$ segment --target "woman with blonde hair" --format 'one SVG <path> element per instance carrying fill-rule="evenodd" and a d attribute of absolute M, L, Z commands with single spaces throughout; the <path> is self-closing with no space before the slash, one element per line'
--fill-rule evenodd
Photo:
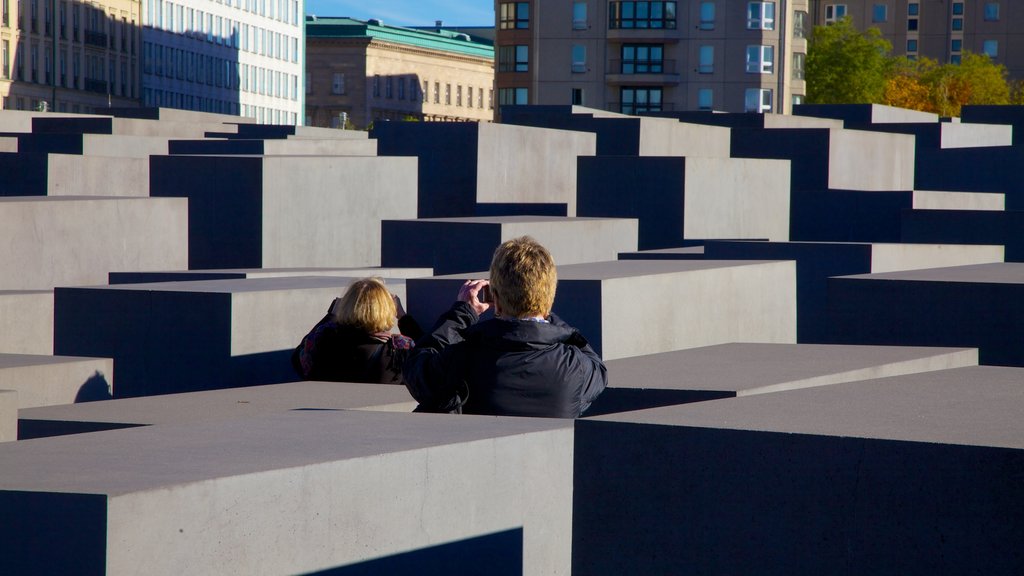
<path fill-rule="evenodd" d="M 342 297 L 335 300 L 327 314 L 302 340 L 292 355 L 292 364 L 298 374 L 305 380 L 322 380 L 352 382 L 402 384 L 402 366 L 414 344 L 413 340 L 423 334 L 422 330 L 412 317 L 406 314 L 398 297 L 390 293 L 381 278 L 364 278 L 351 284 Z M 391 334 L 397 322 L 401 334 Z"/>

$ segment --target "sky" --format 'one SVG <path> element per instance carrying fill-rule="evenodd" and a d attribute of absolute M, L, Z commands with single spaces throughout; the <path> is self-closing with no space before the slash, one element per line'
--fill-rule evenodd
<path fill-rule="evenodd" d="M 336 17 L 345 16 L 364 20 L 372 18 L 381 19 L 386 25 L 409 26 L 424 26 L 433 25 L 436 20 L 442 20 L 445 25 L 454 26 L 494 26 L 493 0 L 305 0 L 305 13 L 325 17 Z"/>

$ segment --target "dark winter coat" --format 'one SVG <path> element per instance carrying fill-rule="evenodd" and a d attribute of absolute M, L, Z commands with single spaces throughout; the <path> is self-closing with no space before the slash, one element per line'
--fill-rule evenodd
<path fill-rule="evenodd" d="M 607 370 L 600 358 L 579 332 L 552 314 L 547 322 L 497 318 L 477 323 L 477 315 L 466 302 L 457 302 L 439 320 L 433 331 L 419 340 L 405 365 L 404 376 L 406 385 L 422 410 L 443 412 L 456 411 L 460 405 L 463 413 L 501 415 L 573 418 L 580 416 L 607 385 Z"/>
<path fill-rule="evenodd" d="M 422 330 L 411 316 L 405 315 L 397 323 L 402 334 L 391 335 L 384 341 L 354 326 L 338 324 L 329 313 L 307 335 L 293 352 L 291 362 L 298 375 L 305 380 L 402 384 L 402 366 L 413 346 L 413 339 L 422 335 Z"/>

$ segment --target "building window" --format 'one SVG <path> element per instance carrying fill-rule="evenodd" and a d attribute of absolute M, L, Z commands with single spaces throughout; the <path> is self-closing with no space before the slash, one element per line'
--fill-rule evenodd
<path fill-rule="evenodd" d="M 672 29 L 676 28 L 676 1 L 624 1 L 609 3 L 609 29 L 653 28 L 657 29 L 666 28 Z"/>
<path fill-rule="evenodd" d="M 998 2 L 991 2 L 985 4 L 984 9 L 984 21 L 998 21 L 1000 18 L 1000 7 Z"/>
<path fill-rule="evenodd" d="M 372 93 L 373 97 L 380 97 L 380 75 L 374 75 L 372 82 Z"/>
<path fill-rule="evenodd" d="M 435 105 L 440 103 L 440 83 L 435 81 L 434 86 L 434 101 Z"/>
<path fill-rule="evenodd" d="M 587 71 L 586 56 L 586 46 L 581 44 L 573 44 L 571 50 L 571 59 L 572 57 L 571 69 L 572 73 L 583 73 Z"/>
<path fill-rule="evenodd" d="M 637 114 L 647 112 L 658 112 L 662 111 L 662 88 L 658 87 L 654 88 L 638 87 L 622 87 L 620 91 L 621 99 L 621 113 L 626 114 Z"/>
<path fill-rule="evenodd" d="M 709 88 L 702 88 L 698 90 L 698 110 L 713 110 L 713 90 Z"/>
<path fill-rule="evenodd" d="M 907 52 L 918 52 L 918 39 L 907 39 Z"/>
<path fill-rule="evenodd" d="M 579 88 L 573 88 L 571 92 L 571 101 L 572 105 L 580 106 L 584 105 L 584 93 L 583 89 Z"/>
<path fill-rule="evenodd" d="M 451 106 L 451 87 L 450 83 L 446 83 L 445 88 L 445 105 Z"/>
<path fill-rule="evenodd" d="M 919 22 L 917 18 L 912 18 L 907 20 L 907 31 L 917 31 Z"/>
<path fill-rule="evenodd" d="M 706 1 L 700 3 L 700 16 L 699 29 L 704 30 L 715 30 L 715 10 L 716 9 L 715 2 L 711 1 Z"/>
<path fill-rule="evenodd" d="M 705 74 L 710 74 L 714 72 L 714 46 L 710 45 L 702 45 L 699 49 L 699 58 L 698 73 Z"/>
<path fill-rule="evenodd" d="M 793 14 L 793 34 L 795 38 L 807 38 L 807 28 L 808 12 L 796 10 Z"/>
<path fill-rule="evenodd" d="M 908 16 L 918 16 L 920 9 L 919 3 L 915 2 L 908 3 Z"/>
<path fill-rule="evenodd" d="M 953 18 L 951 24 L 951 29 L 954 31 L 963 31 L 963 18 Z"/>
<path fill-rule="evenodd" d="M 663 45 L 659 44 L 626 44 L 621 47 L 622 61 L 622 74 L 660 74 L 664 72 Z"/>
<path fill-rule="evenodd" d="M 342 72 L 333 74 L 332 89 L 332 93 L 337 95 L 341 95 L 345 94 L 345 76 Z"/>
<path fill-rule="evenodd" d="M 883 4 L 874 4 L 872 8 L 872 21 L 877 23 L 880 22 L 887 22 L 887 5 Z"/>
<path fill-rule="evenodd" d="M 951 41 L 951 52 L 962 52 L 962 39 L 955 39 Z"/>
<path fill-rule="evenodd" d="M 10 48 L 8 40 L 2 40 L 2 78 L 10 78 Z"/>
<path fill-rule="evenodd" d="M 998 55 L 998 40 L 985 40 L 983 43 L 982 53 L 992 58 L 996 58 Z"/>
<path fill-rule="evenodd" d="M 746 58 L 746 72 L 750 73 L 769 74 L 773 73 L 774 67 L 774 46 L 752 45 L 747 47 Z"/>
<path fill-rule="evenodd" d="M 961 55 L 957 54 L 958 55 L 951 55 L 950 59 L 950 63 L 956 65 L 962 64 L 961 63 L 962 59 Z"/>
<path fill-rule="evenodd" d="M 580 30 L 584 30 L 588 28 L 587 6 L 587 2 L 579 1 L 573 2 L 573 29 Z"/>
<path fill-rule="evenodd" d="M 423 82 L 421 98 L 423 103 L 427 103 L 429 100 L 429 90 L 430 84 L 428 80 L 424 80 Z"/>
<path fill-rule="evenodd" d="M 405 99 L 405 79 L 400 77 L 397 80 L 397 97 L 400 101 Z M 413 84 L 413 92 L 415 89 L 415 84 Z"/>
<path fill-rule="evenodd" d="M 804 76 L 805 54 L 797 52 L 793 52 L 792 69 L 792 78 L 795 80 L 803 80 Z"/>
<path fill-rule="evenodd" d="M 759 29 L 764 30 L 773 30 L 775 26 L 775 2 L 748 2 L 747 9 L 747 30 Z"/>
<path fill-rule="evenodd" d="M 804 103 L 805 97 L 804 95 L 794 94 L 792 97 L 792 105 L 795 106 L 800 105 Z"/>
<path fill-rule="evenodd" d="M 772 109 L 772 89 L 747 89 L 745 92 L 745 112 L 769 113 Z"/>
<path fill-rule="evenodd" d="M 528 104 L 528 88 L 501 88 L 499 91 L 499 105 L 524 105 Z"/>
<path fill-rule="evenodd" d="M 510 2 L 500 4 L 500 16 L 499 25 L 500 29 L 529 29 L 529 2 Z"/>
<path fill-rule="evenodd" d="M 478 101 L 477 99 L 478 108 L 483 109 L 484 105 L 483 102 L 483 90 L 482 88 L 478 88 Z"/>
<path fill-rule="evenodd" d="M 462 101 L 463 90 L 461 85 L 457 85 L 456 90 L 456 106 L 461 107 L 463 102 Z"/>
<path fill-rule="evenodd" d="M 528 45 L 499 46 L 498 72 L 529 72 L 529 54 Z"/>
<path fill-rule="evenodd" d="M 952 11 L 953 15 L 964 15 L 964 2 L 953 2 L 952 7 Z"/>
<path fill-rule="evenodd" d="M 842 19 L 847 13 L 847 6 L 844 4 L 825 5 L 825 21 L 827 25 Z"/>

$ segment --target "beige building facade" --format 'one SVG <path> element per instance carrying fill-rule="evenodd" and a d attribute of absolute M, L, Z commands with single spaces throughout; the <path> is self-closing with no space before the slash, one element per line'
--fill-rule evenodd
<path fill-rule="evenodd" d="M 817 25 L 827 24 L 848 15 L 857 29 L 878 28 L 884 37 L 892 43 L 894 54 L 907 56 L 911 58 L 926 57 L 942 62 L 958 63 L 964 53 L 988 54 L 995 62 L 1005 65 L 1011 78 L 1024 80 L 1024 3 L 1019 0 L 847 0 L 839 2 L 832 0 L 811 0 L 813 22 Z"/>
<path fill-rule="evenodd" d="M 802 102 L 805 89 L 803 70 L 809 27 L 808 0 L 749 1 L 731 0 L 628 1 L 588 0 L 554 3 L 534 1 L 506 2 L 496 1 L 496 84 L 499 104 L 575 104 L 622 113 L 699 110 L 789 113 L 793 104 Z"/>
<path fill-rule="evenodd" d="M 141 3 L 135 0 L 104 0 L 100 2 L 82 2 L 75 0 L 0 0 L 0 109 L 40 110 L 44 108 L 53 111 L 83 113 L 95 112 L 110 106 L 138 106 L 140 94 L 139 70 Z"/>
<path fill-rule="evenodd" d="M 373 122 L 409 119 L 440 121 L 491 121 L 495 112 L 493 47 L 490 40 L 459 32 L 391 27 L 377 20 L 363 21 L 345 18 L 326 18 L 309 16 L 306 20 L 307 49 L 306 60 L 306 123 L 313 126 L 340 127 L 347 122 L 349 127 L 364 129 Z"/>

